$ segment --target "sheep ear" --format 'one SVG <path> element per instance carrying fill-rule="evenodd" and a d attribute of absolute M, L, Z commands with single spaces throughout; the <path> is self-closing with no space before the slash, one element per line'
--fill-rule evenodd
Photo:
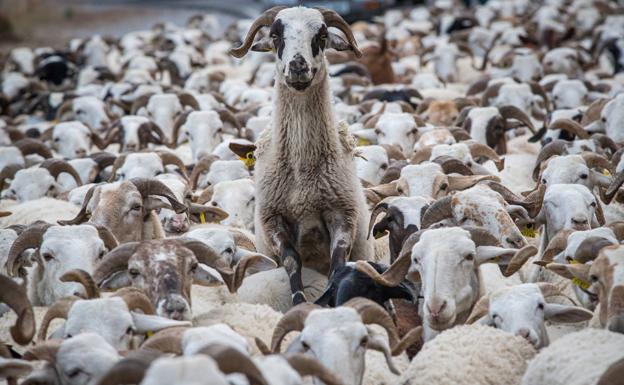
<path fill-rule="evenodd" d="M 576 278 L 583 282 L 589 282 L 589 275 L 590 265 L 580 264 L 567 264 L 551 263 L 547 265 L 547 269 L 555 273 L 556 274 L 568 279 L 572 279 Z"/>
<path fill-rule="evenodd" d="M 544 319 L 550 321 L 560 323 L 573 323 L 586 321 L 592 318 L 593 314 L 591 311 L 580 307 L 547 303 L 544 308 Z"/>
<path fill-rule="evenodd" d="M 214 269 L 210 267 L 203 264 L 199 264 L 197 269 L 194 274 L 193 279 L 193 284 L 210 287 L 219 286 L 225 284 L 220 274 Z"/>
<path fill-rule="evenodd" d="M 104 290 L 116 290 L 123 287 L 131 286 L 131 281 L 128 273 L 125 269 L 124 271 L 117 272 L 112 275 L 101 284 L 100 288 Z"/>
<path fill-rule="evenodd" d="M 190 321 L 179 321 L 173 320 L 158 316 L 152 315 L 148 315 L 131 311 L 132 318 L 134 323 L 135 331 L 140 334 L 144 334 L 148 332 L 156 332 L 163 329 L 171 327 L 182 326 L 192 326 Z"/>
<path fill-rule="evenodd" d="M 144 207 L 147 213 L 148 212 L 152 210 L 166 209 L 173 210 L 171 206 L 166 202 L 157 198 L 153 197 L 147 197 L 144 201 Z"/>
<path fill-rule="evenodd" d="M 251 51 L 258 52 L 269 52 L 273 50 L 272 38 L 268 37 L 264 37 L 266 38 L 261 39 L 257 42 L 251 47 Z"/>
<path fill-rule="evenodd" d="M 493 246 L 479 246 L 476 248 L 477 254 L 475 260 L 476 264 L 479 265 L 485 263 L 492 263 L 505 264 L 509 262 L 509 260 L 517 250 Z"/>
<path fill-rule="evenodd" d="M 354 47 L 338 35 L 331 32 L 329 32 L 328 47 L 334 49 L 338 51 L 345 51 L 350 50 L 355 52 Z"/>

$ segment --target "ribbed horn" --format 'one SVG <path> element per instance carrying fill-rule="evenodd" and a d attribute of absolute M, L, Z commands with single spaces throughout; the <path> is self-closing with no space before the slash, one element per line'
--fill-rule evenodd
<path fill-rule="evenodd" d="M 389 204 L 388 198 L 387 198 L 376 204 L 371 214 L 371 216 L 369 222 L 368 232 L 367 239 L 370 238 L 371 232 L 376 222 L 377 217 L 382 213 L 386 213 L 388 208 L 388 202 Z"/>
<path fill-rule="evenodd" d="M 187 206 L 179 202 L 171 190 L 161 182 L 155 179 L 141 178 L 134 178 L 129 181 L 133 183 L 141 195 L 144 199 L 151 195 L 156 195 L 161 196 L 168 200 L 171 206 L 176 213 L 187 212 Z"/>
<path fill-rule="evenodd" d="M 80 283 L 84 287 L 86 294 L 87 299 L 99 298 L 100 296 L 99 288 L 97 286 L 92 276 L 87 272 L 81 269 L 74 269 L 67 272 L 60 277 L 60 281 L 65 282 L 73 282 Z"/>
<path fill-rule="evenodd" d="M 78 186 L 82 186 L 82 181 L 77 171 L 70 164 L 63 160 L 57 159 L 48 159 L 41 163 L 39 167 L 47 169 L 52 176 L 56 179 L 60 173 L 64 172 L 70 174 L 73 178 Z"/>
<path fill-rule="evenodd" d="M 512 105 L 506 105 L 508 106 L 499 107 L 499 111 L 501 115 L 504 119 L 508 120 L 509 119 L 513 119 L 517 120 L 521 122 L 534 134 L 537 132 L 532 122 L 528 116 L 524 112 L 518 108 Z"/>
<path fill-rule="evenodd" d="M 0 172 L 0 190 L 1 192 L 4 188 L 4 181 L 7 179 L 13 179 L 15 175 L 19 170 L 23 169 L 23 166 L 19 164 L 7 164 Z"/>
<path fill-rule="evenodd" d="M 11 245 L 7 259 L 6 268 L 7 273 L 11 276 L 17 276 L 19 268 L 21 267 L 21 263 L 17 263 L 21 254 L 26 250 L 32 248 L 39 248 L 42 242 L 43 235 L 51 225 L 46 223 L 37 223 L 30 226 L 23 231 Z"/>
<path fill-rule="evenodd" d="M 55 319 L 59 318 L 66 319 L 68 315 L 69 311 L 73 305 L 79 298 L 77 297 L 68 297 L 66 298 L 62 298 L 56 301 L 53 305 L 49 307 L 45 314 L 40 327 L 37 337 L 37 341 L 43 341 L 47 338 L 47 334 L 50 323 Z"/>
<path fill-rule="evenodd" d="M 469 316 L 465 322 L 465 324 L 472 324 L 484 316 L 489 313 L 489 295 L 486 294 L 479 299 L 473 307 L 471 312 Z"/>
<path fill-rule="evenodd" d="M 545 263 L 549 263 L 553 262 L 553 258 L 567 247 L 568 237 L 573 231 L 569 229 L 563 229 L 556 234 L 549 242 L 547 246 L 542 255 L 541 261 Z"/>
<path fill-rule="evenodd" d="M 198 353 L 210 356 L 217 364 L 221 372 L 225 374 L 240 373 L 245 375 L 249 381 L 250 385 L 268 385 L 268 383 L 261 372 L 249 356 L 237 349 L 223 344 L 213 343 L 201 349 Z"/>
<path fill-rule="evenodd" d="M 90 217 L 87 211 L 88 205 L 96 189 L 100 185 L 95 185 L 90 187 L 86 194 L 82 205 L 80 210 L 76 216 L 72 219 L 68 220 L 59 220 L 57 223 L 64 226 L 67 225 L 77 225 L 82 223 L 88 221 Z"/>
<path fill-rule="evenodd" d="M 336 11 L 330 9 L 322 8 L 317 8 L 321 13 L 328 28 L 333 27 L 338 29 L 344 34 L 347 39 L 347 41 L 356 57 L 359 58 L 363 55 L 358 48 L 357 42 L 349 25 Z"/>
<path fill-rule="evenodd" d="M 197 187 L 198 181 L 201 174 L 210 170 L 211 165 L 220 158 L 215 155 L 207 155 L 200 158 L 193 168 L 190 177 L 190 186 L 191 190 L 195 190 Z"/>
<path fill-rule="evenodd" d="M 195 256 L 197 261 L 213 268 L 219 272 L 230 292 L 236 292 L 236 278 L 234 272 L 229 265 L 214 249 L 202 242 L 193 239 L 183 238 L 178 238 L 179 242 L 185 247 L 189 249 Z"/>
<path fill-rule="evenodd" d="M 181 341 L 183 335 L 186 330 L 188 330 L 188 327 L 172 327 L 165 329 L 158 332 L 144 342 L 141 346 L 141 350 L 147 350 L 158 351 L 164 353 L 168 353 L 177 355 L 181 355 L 183 353 Z"/>
<path fill-rule="evenodd" d="M 163 166 L 172 165 L 177 166 L 180 172 L 185 179 L 188 180 L 188 176 L 186 172 L 186 168 L 184 164 L 180 158 L 176 155 L 172 153 L 163 151 L 157 153 L 162 160 Z"/>
<path fill-rule="evenodd" d="M 164 353 L 154 350 L 143 349 L 139 350 L 131 351 L 128 356 L 115 363 L 102 378 L 98 381 L 97 385 L 112 385 L 135 384 L 140 384 L 145 374 L 145 373 L 153 361 L 162 356 Z"/>
<path fill-rule="evenodd" d="M 11 327 L 10 332 L 12 337 L 15 342 L 21 345 L 29 344 L 35 334 L 35 320 L 32 306 L 27 296 L 25 289 L 10 278 L 0 274 L 0 302 L 4 303 L 8 306 L 16 313 L 17 317 L 15 324 Z"/>
<path fill-rule="evenodd" d="M 101 287 L 105 280 L 110 277 L 113 273 L 125 270 L 127 269 L 128 261 L 139 246 L 141 242 L 128 242 L 117 247 L 106 254 L 102 259 L 100 264 L 93 273 L 93 277 L 97 285 Z"/>
<path fill-rule="evenodd" d="M 53 157 L 51 150 L 42 142 L 38 140 L 30 138 L 25 138 L 18 141 L 12 144 L 14 146 L 18 148 L 22 154 L 24 156 L 32 154 L 37 154 L 47 159 Z"/>
<path fill-rule="evenodd" d="M 452 218 L 453 214 L 452 209 L 452 196 L 447 196 L 439 199 L 429 206 L 421 220 L 421 228 L 425 229 L 438 222 L 444 219 L 448 218 Z"/>
<path fill-rule="evenodd" d="M 122 298 L 127 305 L 130 311 L 133 311 L 137 309 L 142 311 L 143 314 L 152 315 L 157 314 L 152 303 L 145 293 L 141 289 L 133 287 L 125 287 L 116 291 L 113 296 Z"/>
<path fill-rule="evenodd" d="M 306 318 L 313 310 L 321 309 L 320 306 L 310 303 L 302 303 L 290 309 L 277 323 L 273 332 L 271 344 L 271 350 L 275 353 L 280 353 L 281 344 L 286 335 L 292 331 L 299 331 L 303 330 Z"/>
<path fill-rule="evenodd" d="M 598 257 L 598 254 L 602 248 L 612 245 L 613 243 L 605 238 L 596 236 L 591 236 L 582 241 L 579 246 L 578 246 L 573 259 L 580 263 L 585 263 L 593 260 Z"/>
<path fill-rule="evenodd" d="M 540 151 L 537 157 L 533 171 L 532 176 L 534 181 L 537 181 L 540 172 L 540 168 L 543 162 L 555 155 L 562 155 L 567 154 L 567 142 L 563 140 L 555 140 L 543 147 Z"/>
<path fill-rule="evenodd" d="M 391 317 L 380 305 L 366 298 L 357 297 L 349 300 L 342 305 L 345 306 L 354 308 L 361 317 L 364 324 L 376 324 L 383 327 L 386 330 L 391 348 L 395 346 L 398 343 L 399 339 L 397 330 Z"/>
<path fill-rule="evenodd" d="M 278 6 L 269 9 L 257 18 L 252 24 L 241 46 L 237 48 L 233 48 L 229 50 L 229 54 L 237 58 L 242 58 L 249 50 L 253 44 L 255 37 L 259 30 L 263 27 L 267 27 L 272 25 L 274 21 L 276 16 L 279 12 L 288 7 L 282 6 Z"/>
<path fill-rule="evenodd" d="M 463 175 L 474 175 L 473 171 L 460 160 L 450 156 L 444 155 L 435 158 L 432 162 L 439 164 L 442 168 L 445 174 L 457 173 Z"/>
<path fill-rule="evenodd" d="M 570 133 L 576 136 L 581 139 L 588 139 L 591 137 L 589 133 L 585 131 L 585 129 L 577 122 L 571 119 L 558 119 L 551 123 L 548 128 L 550 130 L 559 129 Z"/>
<path fill-rule="evenodd" d="M 472 239 L 476 246 L 501 246 L 500 242 L 497 237 L 496 237 L 488 230 L 484 228 L 480 227 L 468 226 L 461 227 L 470 233 Z"/>
<path fill-rule="evenodd" d="M 501 159 L 497 153 L 493 149 L 486 145 L 481 143 L 473 143 L 469 145 L 471 154 L 473 158 L 481 157 L 485 157 L 493 161 L 499 171 L 503 170 L 504 166 L 504 159 Z"/>

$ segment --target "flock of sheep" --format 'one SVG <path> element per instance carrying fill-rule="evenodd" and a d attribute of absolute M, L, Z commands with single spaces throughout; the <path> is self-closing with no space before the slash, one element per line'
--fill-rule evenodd
<path fill-rule="evenodd" d="M 10 384 L 101 385 L 126 384 L 159 385 L 433 384 L 614 385 L 624 379 L 624 189 L 624 7 L 606 0 L 494 0 L 470 9 L 442 0 L 431 6 L 391 10 L 373 22 L 346 23 L 336 12 L 322 8 L 274 7 L 252 20 L 239 20 L 223 31 L 214 15 L 193 16 L 184 27 L 164 23 L 114 39 L 100 36 L 72 40 L 63 48 L 13 48 L 2 61 L 0 111 L 0 377 Z"/>

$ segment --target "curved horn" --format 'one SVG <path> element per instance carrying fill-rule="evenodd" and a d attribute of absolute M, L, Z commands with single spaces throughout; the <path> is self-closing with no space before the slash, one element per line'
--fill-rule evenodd
<path fill-rule="evenodd" d="M 358 297 L 348 300 L 343 306 L 354 308 L 361 317 L 364 324 L 377 324 L 381 326 L 386 330 L 391 347 L 394 347 L 398 343 L 399 339 L 397 330 L 392 319 L 385 309 L 375 302 L 363 297 Z"/>
<path fill-rule="evenodd" d="M 229 110 L 227 109 L 218 109 L 217 111 L 220 118 L 223 123 L 228 122 L 239 131 L 239 137 L 242 136 L 241 129 L 243 128 L 241 124 L 234 114 Z"/>
<path fill-rule="evenodd" d="M 618 191 L 624 182 L 624 171 L 620 171 L 622 172 L 617 173 L 614 178 L 612 182 L 605 192 L 605 196 L 608 202 L 605 203 L 609 203 L 615 196 Z"/>
<path fill-rule="evenodd" d="M 499 94 L 500 88 L 506 83 L 497 83 L 487 87 L 487 88 L 482 95 L 481 100 L 481 106 L 488 106 L 489 104 L 489 99 L 493 98 L 498 96 Z"/>
<path fill-rule="evenodd" d="M 42 142 L 38 140 L 29 138 L 18 140 L 18 141 L 12 144 L 19 149 L 23 156 L 33 154 L 37 154 L 47 159 L 53 157 L 51 150 Z"/>
<path fill-rule="evenodd" d="M 582 241 L 578 247 L 574 255 L 574 260 L 580 263 L 585 263 L 593 260 L 598 257 L 598 254 L 602 248 L 612 245 L 613 243 L 605 238 L 595 236 L 591 236 Z"/>
<path fill-rule="evenodd" d="M 64 226 L 67 225 L 75 225 L 80 224 L 90 219 L 90 214 L 88 214 L 87 209 L 89 203 L 96 189 L 100 185 L 95 185 L 90 187 L 86 194 L 81 208 L 77 215 L 73 219 L 69 220 L 59 220 L 57 223 Z"/>
<path fill-rule="evenodd" d="M 567 247 L 568 241 L 568 237 L 573 231 L 569 229 L 565 229 L 558 232 L 549 242 L 547 246 L 542 255 L 541 261 L 544 263 L 549 263 L 553 262 L 553 258 Z"/>
<path fill-rule="evenodd" d="M 128 356 L 115 363 L 102 378 L 98 381 L 97 385 L 111 385 L 134 384 L 139 384 L 142 380 L 147 370 L 153 361 L 162 356 L 162 352 L 144 349 L 130 352 Z"/>
<path fill-rule="evenodd" d="M 154 307 L 150 300 L 144 292 L 140 289 L 133 287 L 125 287 L 116 291 L 113 297 L 118 297 L 122 298 L 127 305 L 130 311 L 133 311 L 137 309 L 141 310 L 145 314 L 152 315 L 156 314 Z"/>
<path fill-rule="evenodd" d="M 253 44 L 255 37 L 259 30 L 263 27 L 271 26 L 273 23 L 277 14 L 282 10 L 288 7 L 283 6 L 277 6 L 267 10 L 254 21 L 249 30 L 241 46 L 237 48 L 233 48 L 229 50 L 229 54 L 237 58 L 242 58 L 249 50 Z"/>
<path fill-rule="evenodd" d="M 1 192 L 4 188 L 4 181 L 7 179 L 13 179 L 15 175 L 19 170 L 23 169 L 23 166 L 19 164 L 7 164 L 0 172 L 0 190 Z"/>
<path fill-rule="evenodd" d="M 497 153 L 493 149 L 486 145 L 481 143 L 471 143 L 469 146 L 472 157 L 475 158 L 483 156 L 491 160 L 495 163 L 499 172 L 504 168 L 504 159 L 501 159 Z"/>
<path fill-rule="evenodd" d="M 217 343 L 213 343 L 203 348 L 197 353 L 205 354 L 211 357 L 216 362 L 219 369 L 223 374 L 242 373 L 248 378 L 250 385 L 268 385 L 268 383 L 261 372 L 250 357 L 239 350 L 227 345 Z"/>
<path fill-rule="evenodd" d="M 442 168 L 445 174 L 457 173 L 463 175 L 472 175 L 474 174 L 472 170 L 462 162 L 459 159 L 444 155 L 438 157 L 433 160 L 433 162 L 439 164 Z"/>
<path fill-rule="evenodd" d="M 529 258 L 538 253 L 538 251 L 536 247 L 532 245 L 527 245 L 521 249 L 517 250 L 507 265 L 507 267 L 503 273 L 503 277 L 509 277 L 519 270 Z"/>
<path fill-rule="evenodd" d="M 56 355 L 63 341 L 61 340 L 49 340 L 30 347 L 23 355 L 22 359 L 29 361 L 46 361 L 53 364 L 56 362 Z"/>
<path fill-rule="evenodd" d="M 536 284 L 544 297 L 545 298 L 562 295 L 561 291 L 558 287 L 551 283 L 543 282 L 538 282 Z"/>
<path fill-rule="evenodd" d="M 388 205 L 389 201 L 387 197 L 383 200 L 375 205 L 370 217 L 367 235 L 367 239 L 370 238 L 371 232 L 376 222 L 377 217 L 382 213 L 386 213 L 388 208 Z"/>
<path fill-rule="evenodd" d="M 202 242 L 192 239 L 178 238 L 182 245 L 191 251 L 199 262 L 217 270 L 223 279 L 230 292 L 236 292 L 236 282 L 235 272 L 230 267 L 228 263 L 211 247 Z"/>
<path fill-rule="evenodd" d="M 67 272 L 60 277 L 60 281 L 65 282 L 76 282 L 82 284 L 85 290 L 87 299 L 99 298 L 100 296 L 99 288 L 97 286 L 92 276 L 87 272 L 81 269 L 74 269 Z"/>
<path fill-rule="evenodd" d="M 311 311 L 322 308 L 320 306 L 310 303 L 302 303 L 292 308 L 279 320 L 274 329 L 271 342 L 271 350 L 275 353 L 280 353 L 281 344 L 283 340 L 290 331 L 299 331 L 303 330 L 305 321 Z"/>
<path fill-rule="evenodd" d="M 434 146 L 430 145 L 420 149 L 414 153 L 411 159 L 411 163 L 414 164 L 418 164 L 429 160 L 431 156 L 432 152 Z"/>
<path fill-rule="evenodd" d="M 99 238 L 103 241 L 106 248 L 110 251 L 117 247 L 119 243 L 114 234 L 105 226 L 92 223 L 88 223 L 86 224 L 95 227 L 98 232 Z"/>
<path fill-rule="evenodd" d="M 357 42 L 349 25 L 336 11 L 330 9 L 322 8 L 317 8 L 321 13 L 328 28 L 333 27 L 338 29 L 344 34 L 347 39 L 348 44 L 350 45 L 354 54 L 358 59 L 363 55 L 357 46 Z"/>
<path fill-rule="evenodd" d="M 581 120 L 581 125 L 585 127 L 591 123 L 599 119 L 603 110 L 607 103 L 612 100 L 607 98 L 602 98 L 595 101 L 588 107 L 583 116 Z"/>
<path fill-rule="evenodd" d="M 191 190 L 196 190 L 198 181 L 201 174 L 209 170 L 211 166 L 215 161 L 219 159 L 219 157 L 215 155 L 206 155 L 199 159 L 193 168 L 190 177 L 190 186 Z"/>
<path fill-rule="evenodd" d="M 238 229 L 234 228 L 230 228 L 229 231 L 233 236 L 237 247 L 241 247 L 245 249 L 253 252 L 257 251 L 254 242 L 242 231 Z"/>
<path fill-rule="evenodd" d="M 97 163 L 99 170 L 103 170 L 107 167 L 113 165 L 114 162 L 117 157 L 117 156 L 108 152 L 98 152 L 90 155 L 89 157 Z"/>
<path fill-rule="evenodd" d="M 541 164 L 546 160 L 556 155 L 562 155 L 567 153 L 567 141 L 557 139 L 546 145 L 541 149 L 537 157 L 533 171 L 532 176 L 534 181 L 537 181 L 540 171 Z"/>
<path fill-rule="evenodd" d="M 478 248 L 478 246 L 500 246 L 500 241 L 490 232 L 485 228 L 469 226 L 461 227 L 470 233 L 471 238 Z"/>
<path fill-rule="evenodd" d="M 550 105 L 550 101 L 546 93 L 540 84 L 536 82 L 529 82 L 529 85 L 532 93 L 540 96 L 543 98 L 547 112 L 551 110 Z"/>
<path fill-rule="evenodd" d="M 126 158 L 126 154 L 121 154 L 114 160 L 111 172 L 109 177 L 108 182 L 114 182 L 116 177 L 117 170 L 122 167 L 125 162 Z"/>
<path fill-rule="evenodd" d="M 35 333 L 35 320 L 32 306 L 23 287 L 19 285 L 10 278 L 0 274 L 0 301 L 6 304 L 16 313 L 17 317 L 16 323 L 11 327 L 10 332 L 13 339 L 17 344 L 24 345 L 29 344 Z"/>
<path fill-rule="evenodd" d="M 286 359 L 291 367 L 297 371 L 300 376 L 313 376 L 317 378 L 327 385 L 341 385 L 344 383 L 315 358 L 302 354 L 294 354 L 286 356 Z"/>
<path fill-rule="evenodd" d="M 439 199 L 429 206 L 425 212 L 421 220 L 421 228 L 425 229 L 438 222 L 444 219 L 453 217 L 452 206 L 452 196 L 447 196 Z"/>
<path fill-rule="evenodd" d="M 7 273 L 11 276 L 15 276 L 18 275 L 18 271 L 21 266 L 21 263 L 17 263 L 20 256 L 25 250 L 32 248 L 39 248 L 42 242 L 43 236 L 44 234 L 51 225 L 46 223 L 37 223 L 30 226 L 21 233 L 13 243 L 9 249 L 9 253 L 7 257 L 6 268 Z"/>
<path fill-rule="evenodd" d="M 178 96 L 180 102 L 183 107 L 188 106 L 195 110 L 200 110 L 200 107 L 198 102 L 194 96 L 188 93 L 183 92 L 185 93 L 180 93 Z"/>
<path fill-rule="evenodd" d="M 188 176 L 186 172 L 186 168 L 184 164 L 180 158 L 176 155 L 172 153 L 162 151 L 164 152 L 157 152 L 162 161 L 163 166 L 172 165 L 177 166 L 180 171 L 183 177 L 188 180 Z"/>
<path fill-rule="evenodd" d="M 78 186 L 82 186 L 82 181 L 77 171 L 70 164 L 63 160 L 57 159 L 48 159 L 41 163 L 39 167 L 47 169 L 52 176 L 56 179 L 60 173 L 64 172 L 70 174 L 73 178 Z"/>
<path fill-rule="evenodd" d="M 587 165 L 590 169 L 598 168 L 601 174 L 605 168 L 607 170 L 611 173 L 615 172 L 612 165 L 604 156 L 591 152 L 583 152 L 581 155 L 583 159 Z"/>
<path fill-rule="evenodd" d="M 155 179 L 141 178 L 134 178 L 129 181 L 133 183 L 141 195 L 144 199 L 151 195 L 156 195 L 161 196 L 167 199 L 175 212 L 180 213 L 187 211 L 187 207 L 183 204 L 179 202 L 171 190 L 161 182 Z"/>
<path fill-rule="evenodd" d="M 534 134 L 536 133 L 536 129 L 530 119 L 523 111 L 516 107 L 512 105 L 506 105 L 508 106 L 499 107 L 499 111 L 501 115 L 504 119 L 508 120 L 509 119 L 513 119 L 517 120 L 521 122 Z"/>
<path fill-rule="evenodd" d="M 139 246 L 141 242 L 129 242 L 121 245 L 112 250 L 103 257 L 100 264 L 93 273 L 93 277 L 97 285 L 101 287 L 105 280 L 111 276 L 111 274 L 127 269 L 128 261 Z"/>
<path fill-rule="evenodd" d="M 181 355 L 183 353 L 181 341 L 183 335 L 186 330 L 188 330 L 188 327 L 172 327 L 165 329 L 158 332 L 144 342 L 139 349 L 144 350 L 149 350 L 158 351 L 164 353 L 169 353 L 177 355 Z"/>
<path fill-rule="evenodd" d="M 551 123 L 548 128 L 550 130 L 559 129 L 570 133 L 575 135 L 581 139 L 589 139 L 590 135 L 579 123 L 571 119 L 558 119 Z"/>
<path fill-rule="evenodd" d="M 37 335 L 37 341 L 43 341 L 46 339 L 48 330 L 50 324 L 53 320 L 58 318 L 67 319 L 69 311 L 73 305 L 78 299 L 77 297 L 69 297 L 65 298 L 62 298 L 57 301 L 51 306 L 47 310 L 41 323 L 39 331 Z"/>
<path fill-rule="evenodd" d="M 479 299 L 473 307 L 471 312 L 469 316 L 465 322 L 465 324 L 472 324 L 484 316 L 489 312 L 489 295 L 484 295 Z"/>

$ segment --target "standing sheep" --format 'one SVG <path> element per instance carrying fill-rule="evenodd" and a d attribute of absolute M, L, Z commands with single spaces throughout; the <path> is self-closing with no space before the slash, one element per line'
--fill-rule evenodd
<path fill-rule="evenodd" d="M 324 50 L 329 47 L 340 51 L 349 50 L 360 56 L 353 33 L 347 23 L 335 11 L 320 9 L 274 7 L 254 21 L 241 47 L 230 50 L 231 55 L 241 58 L 249 51 L 276 52 L 276 74 L 272 129 L 261 136 L 256 154 L 257 160 L 256 172 L 257 198 L 255 216 L 259 252 L 269 255 L 278 255 L 288 274 L 294 305 L 305 301 L 301 273 L 302 266 L 310 266 L 329 275 L 349 259 L 369 259 L 373 253 L 372 244 L 366 240 L 367 213 L 363 193 L 355 171 L 351 146 L 337 127 L 331 105 L 331 94 Z M 261 27 L 270 27 L 270 35 L 254 44 L 254 39 Z M 328 31 L 329 26 L 341 29 L 348 41 Z"/>

